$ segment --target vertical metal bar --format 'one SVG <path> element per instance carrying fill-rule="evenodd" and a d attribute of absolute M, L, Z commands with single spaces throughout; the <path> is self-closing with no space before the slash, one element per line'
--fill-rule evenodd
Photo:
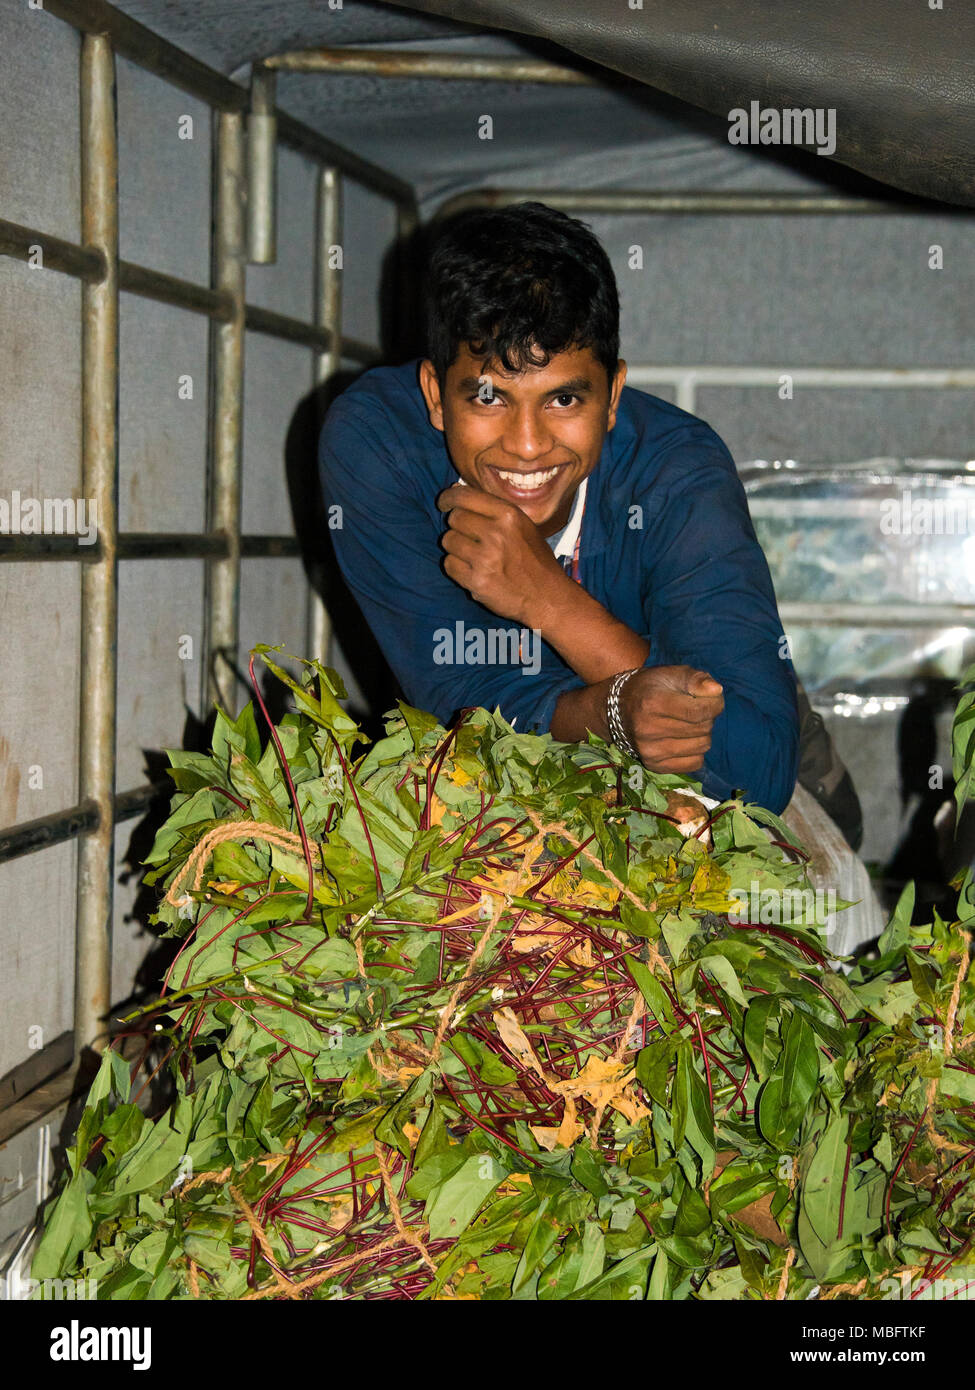
<path fill-rule="evenodd" d="M 210 529 L 223 532 L 228 540 L 228 555 L 208 565 L 207 590 L 208 705 L 218 701 L 232 714 L 236 713 L 236 677 L 239 615 L 241 482 L 245 287 L 244 147 L 242 115 L 235 112 L 221 112 L 217 117 L 214 188 L 213 288 L 229 295 L 235 309 L 231 321 L 211 327 L 212 390 L 211 395 L 211 436 L 208 517 Z"/>
<path fill-rule="evenodd" d="M 315 354 L 314 384 L 322 388 L 338 370 L 341 362 L 343 225 L 342 180 L 340 171 L 331 165 L 319 170 L 317 193 L 317 216 L 315 306 L 315 322 L 318 327 L 327 329 L 333 334 L 328 351 Z M 331 636 L 331 620 L 314 584 L 309 591 L 307 634 L 308 655 L 328 665 Z"/>
<path fill-rule="evenodd" d="M 249 262 L 256 264 L 270 264 L 276 260 L 276 205 L 277 123 L 275 109 L 276 73 L 256 63 L 252 68 L 250 108 L 247 117 L 247 237 Z"/>
<path fill-rule="evenodd" d="M 677 383 L 676 402 L 679 408 L 693 414 L 696 407 L 696 378 L 692 371 L 680 377 Z"/>
<path fill-rule="evenodd" d="M 75 1005 L 75 1052 L 104 1041 L 111 986 L 111 942 L 114 868 L 114 799 L 116 722 L 118 423 L 118 181 L 117 126 L 114 53 L 107 37 L 87 33 L 82 37 L 80 90 L 81 100 L 82 243 L 103 252 L 106 265 L 105 279 L 82 285 L 82 482 L 84 496 L 95 506 L 100 546 L 100 560 L 81 567 L 81 687 L 79 743 L 79 801 L 94 800 L 99 810 L 99 827 L 81 841 L 78 850 L 78 910 L 76 936 Z"/>

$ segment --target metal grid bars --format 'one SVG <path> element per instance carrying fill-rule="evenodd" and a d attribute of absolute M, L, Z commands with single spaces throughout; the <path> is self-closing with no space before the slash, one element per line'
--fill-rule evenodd
<path fill-rule="evenodd" d="M 315 316 L 310 323 L 245 303 L 248 216 L 245 123 L 250 97 L 245 89 L 190 57 L 100 0 L 46 0 L 45 9 L 81 34 L 82 227 L 78 245 L 0 219 L 0 254 L 27 260 L 37 243 L 44 248 L 44 268 L 82 281 L 82 483 L 84 495 L 97 502 L 98 543 L 80 548 L 72 536 L 12 535 L 0 537 L 0 561 L 81 561 L 81 669 L 79 805 L 0 831 L 0 863 L 74 838 L 79 841 L 74 1054 L 105 1039 L 110 998 L 115 824 L 140 814 L 159 790 L 151 784 L 119 793 L 115 786 L 119 564 L 130 559 L 207 559 L 204 652 L 208 700 L 235 706 L 241 558 L 298 556 L 295 536 L 241 535 L 242 416 L 245 334 L 247 330 L 306 346 L 313 354 L 312 384 L 326 382 L 344 358 L 367 366 L 382 359 L 380 348 L 341 334 L 340 274 L 328 264 L 329 249 L 342 241 L 342 180 L 346 176 L 395 204 L 400 235 L 416 225 L 416 204 L 411 186 L 264 103 L 260 113 L 278 141 L 302 154 L 318 167 Z M 208 410 L 207 531 L 203 534 L 118 533 L 119 294 L 124 291 L 206 317 L 211 326 Z M 211 285 L 200 285 L 119 259 L 119 198 L 115 64 L 117 55 L 210 105 L 215 121 Z M 309 647 L 317 655 L 325 652 L 330 624 L 317 594 L 309 593 Z M 65 1066 L 64 1047 L 53 1046 L 30 1059 L 34 1086 Z M 256 260 L 273 257 L 273 243 L 260 248 Z M 274 180 L 259 181 L 268 197 Z"/>

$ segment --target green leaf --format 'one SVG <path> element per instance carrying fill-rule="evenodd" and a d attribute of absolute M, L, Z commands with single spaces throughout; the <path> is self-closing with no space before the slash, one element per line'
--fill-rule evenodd
<path fill-rule="evenodd" d="M 665 1033 L 671 1031 L 675 1025 L 672 1008 L 666 992 L 647 966 L 632 957 L 627 957 L 627 967 L 634 981 L 640 990 L 652 1014 Z"/>
<path fill-rule="evenodd" d="M 637 1077 L 649 1094 L 661 1105 L 666 1106 L 668 1102 L 668 1083 L 670 1068 L 679 1045 L 678 1041 L 671 1037 L 663 1037 L 649 1044 L 637 1054 L 635 1065 Z"/>
<path fill-rule="evenodd" d="M 323 1147 L 324 1153 L 343 1152 L 352 1152 L 365 1146 L 372 1140 L 377 1126 L 386 1112 L 387 1106 L 378 1106 L 355 1118 L 348 1120 L 339 1126 L 336 1133 Z"/>
<path fill-rule="evenodd" d="M 62 1190 L 55 1203 L 51 1214 L 47 1216 L 45 1229 L 32 1263 L 31 1276 L 36 1279 L 53 1278 L 73 1274 L 78 1256 L 89 1240 L 92 1224 L 88 1206 L 86 1184 L 87 1172 L 82 1169 L 74 1175 Z"/>
<path fill-rule="evenodd" d="M 843 1177 L 846 1166 L 848 1117 L 840 1115 L 831 1119 L 815 1147 L 801 1184 L 801 1205 L 812 1229 L 824 1246 L 831 1246 L 837 1236 L 840 1203 L 842 1199 Z"/>
<path fill-rule="evenodd" d="M 505 1171 L 491 1154 L 478 1154 L 467 1159 L 427 1200 L 425 1217 L 429 1224 L 431 1239 L 460 1236 L 467 1227 L 485 1200 L 506 1177 Z"/>
<path fill-rule="evenodd" d="M 121 1158 L 113 1188 L 115 1197 L 145 1191 L 174 1174 L 186 1149 L 185 1136 L 171 1129 L 163 1122 L 145 1126 L 138 1143 Z"/>
<path fill-rule="evenodd" d="M 766 1082 L 759 1098 L 758 1121 L 762 1134 L 775 1149 L 790 1147 L 819 1081 L 819 1056 L 815 1036 L 804 1015 L 796 1010 L 785 1022 L 782 1034 L 782 1051 L 774 1072 Z"/>
<path fill-rule="evenodd" d="M 645 1301 L 647 1294 L 647 1278 L 650 1264 L 657 1251 L 657 1244 L 653 1242 L 612 1265 L 596 1280 L 582 1287 L 571 1296 L 571 1300 L 604 1301 Z"/>
<path fill-rule="evenodd" d="M 661 923 L 661 930 L 674 964 L 679 963 L 688 942 L 700 929 L 698 922 L 689 912 L 666 913 Z"/>
<path fill-rule="evenodd" d="M 905 886 L 887 926 L 878 939 L 877 948 L 880 957 L 900 949 L 910 941 L 910 925 L 915 903 L 915 885 L 912 879 Z"/>
<path fill-rule="evenodd" d="M 968 1103 L 975 1103 L 975 1074 L 948 1065 L 942 1071 L 939 1083 L 939 1090 L 941 1094 L 961 1099 Z"/>
<path fill-rule="evenodd" d="M 679 1150 L 685 1137 L 704 1162 L 704 1177 L 712 1171 L 714 1159 L 714 1123 L 705 1082 L 694 1066 L 694 1050 L 691 1042 L 685 1039 L 679 1046 L 673 1092 L 673 1110 L 674 1148 Z"/>
<path fill-rule="evenodd" d="M 776 995 L 767 994 L 752 999 L 744 1016 L 744 1041 L 748 1054 L 760 1080 L 765 1080 L 771 1073 L 781 1049 L 779 1032 L 781 1001 Z"/>
<path fill-rule="evenodd" d="M 711 944 L 706 950 L 698 962 L 699 967 L 720 984 L 727 994 L 744 1008 L 748 1003 L 734 968 L 729 960 L 720 950 L 717 945 Z"/>

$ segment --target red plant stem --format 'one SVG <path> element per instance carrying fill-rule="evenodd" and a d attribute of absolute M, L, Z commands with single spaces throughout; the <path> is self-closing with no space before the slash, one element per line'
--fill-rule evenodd
<path fill-rule="evenodd" d="M 732 1021 L 730 1015 L 725 1008 L 718 993 L 712 985 L 709 979 L 704 972 L 702 962 L 702 967 L 699 973 L 701 979 L 707 989 L 714 999 L 716 1004 L 730 1025 Z"/>
<path fill-rule="evenodd" d="M 800 971 L 799 977 L 811 984 L 822 994 L 827 998 L 835 1010 L 843 1019 L 845 1024 L 849 1022 L 845 1014 L 839 1005 L 822 985 L 812 978 Z"/>
<path fill-rule="evenodd" d="M 947 1193 L 940 1204 L 937 1213 L 939 1217 L 944 1209 L 950 1206 L 958 1194 L 968 1186 L 975 1177 L 974 1173 L 956 1183 Z"/>
<path fill-rule="evenodd" d="M 526 891 L 525 896 L 532 896 L 538 892 L 560 872 L 564 870 L 572 860 L 596 838 L 595 832 L 585 840 L 557 862 L 550 870 L 537 884 L 533 885 Z"/>
<path fill-rule="evenodd" d="M 314 867 L 307 835 L 299 807 L 296 791 L 287 760 L 277 731 L 271 720 L 259 688 L 254 668 L 254 656 L 251 655 L 248 668 L 256 698 L 260 706 L 279 757 L 283 773 L 287 782 L 302 842 L 304 854 L 308 870 L 308 891 L 306 913 L 310 918 L 314 905 Z"/>
<path fill-rule="evenodd" d="M 514 1143 L 492 1129 L 466 1108 L 457 1098 L 451 1086 L 444 1077 L 444 1084 L 452 1099 L 459 1109 L 480 1128 L 513 1151 L 517 1153 L 535 1166 L 541 1166 L 535 1158 L 521 1149 Z"/>
<path fill-rule="evenodd" d="M 249 814 L 249 808 L 244 802 L 224 788 L 214 784 L 207 786 L 207 790 L 217 792 L 233 802 L 243 811 Z"/>
<path fill-rule="evenodd" d="M 751 930 L 771 934 L 792 945 L 815 964 L 821 965 L 825 964 L 825 958 L 818 952 L 783 929 L 766 924 L 752 923 L 729 923 L 735 930 L 742 931 Z"/>
<path fill-rule="evenodd" d="M 714 1099 L 709 1058 L 699 1017 L 696 1010 L 691 1016 L 697 1029 L 698 1035 L 700 1042 L 706 1075 L 707 1084 L 712 1115 L 714 1108 Z"/>
<path fill-rule="evenodd" d="M 745 1059 L 745 1069 L 742 1078 L 734 1095 L 726 1106 L 729 1111 L 742 1095 L 751 1072 L 750 1060 Z"/>
<path fill-rule="evenodd" d="M 164 977 L 161 993 L 165 993 L 174 969 L 183 954 L 193 942 L 200 929 L 212 914 L 217 910 L 215 906 L 208 909 L 197 923 L 193 925 L 168 968 Z"/>
<path fill-rule="evenodd" d="M 451 730 L 431 756 L 426 772 L 426 798 L 420 821 L 420 830 L 430 829 L 430 813 L 432 798 L 435 792 L 435 787 L 451 743 L 459 730 L 462 719 Z M 436 760 L 436 770 L 434 773 L 434 760 Z"/>
<path fill-rule="evenodd" d="M 847 1150 L 843 1177 L 842 1181 L 838 1217 L 837 1240 L 842 1240 L 844 1220 L 845 1203 L 848 1177 L 850 1166 L 852 1149 L 851 1145 L 847 1142 Z"/>
<path fill-rule="evenodd" d="M 353 776 L 343 755 L 340 745 L 331 730 L 327 730 L 339 759 L 363 829 L 365 838 L 372 862 L 377 893 L 381 898 L 383 894 L 383 885 L 377 857 L 375 851 L 367 820 L 362 809 L 357 793 Z"/>
<path fill-rule="evenodd" d="M 885 1201 L 885 1231 L 890 1235 L 890 1208 L 894 1184 L 928 1112 L 929 1106 L 926 1106 L 918 1120 L 903 1151 L 891 1177 Z"/>
<path fill-rule="evenodd" d="M 770 840 L 771 844 L 776 847 L 780 848 L 789 853 L 796 854 L 804 862 L 808 862 L 810 856 L 793 844 L 776 840 Z"/>

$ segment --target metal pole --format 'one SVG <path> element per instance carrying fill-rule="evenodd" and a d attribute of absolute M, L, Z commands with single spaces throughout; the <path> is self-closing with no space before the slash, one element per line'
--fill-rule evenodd
<path fill-rule="evenodd" d="M 265 59 L 266 66 L 283 70 L 302 73 L 363 74 L 390 77 L 430 78 L 448 80 L 516 82 L 553 85 L 639 85 L 638 80 L 610 70 L 594 75 L 569 67 L 540 60 L 518 57 L 496 57 L 462 54 L 413 53 L 401 50 L 325 48 L 279 53 Z"/>
<path fill-rule="evenodd" d="M 436 209 L 432 221 L 438 221 L 468 207 L 501 207 L 527 200 L 541 200 L 551 207 L 564 211 L 616 214 L 670 215 L 675 214 L 748 215 L 836 215 L 859 214 L 887 215 L 938 211 L 939 215 L 972 215 L 972 209 L 935 207 L 923 200 L 901 201 L 799 193 L 728 192 L 587 190 L 526 188 L 483 188 L 466 191 L 452 196 Z"/>
<path fill-rule="evenodd" d="M 342 245 L 343 213 L 343 193 L 341 172 L 333 166 L 325 166 L 319 172 L 317 191 L 317 217 L 315 326 L 330 333 L 329 348 L 314 355 L 314 385 L 323 387 L 339 368 L 341 363 L 342 281 L 344 249 Z M 311 657 L 328 665 L 331 640 L 331 621 L 320 594 L 314 584 L 309 589 L 307 628 L 307 649 Z"/>
<path fill-rule="evenodd" d="M 275 112 L 276 74 L 256 63 L 251 73 L 251 103 L 247 118 L 247 232 L 248 260 L 255 264 L 272 264 L 276 259 L 276 206 L 277 122 Z"/>
<path fill-rule="evenodd" d="M 221 532 L 228 538 L 228 555 L 209 564 L 207 587 L 208 706 L 219 701 L 230 713 L 236 713 L 236 677 L 240 575 L 240 536 L 245 277 L 245 228 L 244 205 L 245 179 L 243 117 L 237 112 L 221 112 L 217 117 L 213 267 L 213 289 L 230 297 L 234 315 L 228 323 L 212 326 L 211 458 L 208 525 L 210 532 Z"/>
<path fill-rule="evenodd" d="M 108 38 L 87 33 L 82 39 L 80 84 L 81 118 L 82 243 L 103 255 L 107 273 L 102 281 L 82 285 L 82 471 L 84 496 L 95 506 L 100 546 L 99 562 L 81 568 L 81 666 L 79 802 L 93 802 L 98 809 L 99 825 L 79 843 L 75 989 L 75 1051 L 102 1043 L 107 1031 L 105 1020 L 111 1003 L 111 943 L 114 864 L 114 799 L 116 714 L 118 423 L 118 194 L 117 127 L 114 55 Z"/>
<path fill-rule="evenodd" d="M 627 380 L 630 385 L 676 384 L 680 387 L 688 377 L 697 385 L 748 386 L 778 386 L 783 375 L 789 375 L 794 386 L 812 388 L 901 388 L 968 389 L 975 387 L 975 367 L 879 367 L 806 367 L 750 365 L 669 365 L 645 363 L 628 363 Z"/>

